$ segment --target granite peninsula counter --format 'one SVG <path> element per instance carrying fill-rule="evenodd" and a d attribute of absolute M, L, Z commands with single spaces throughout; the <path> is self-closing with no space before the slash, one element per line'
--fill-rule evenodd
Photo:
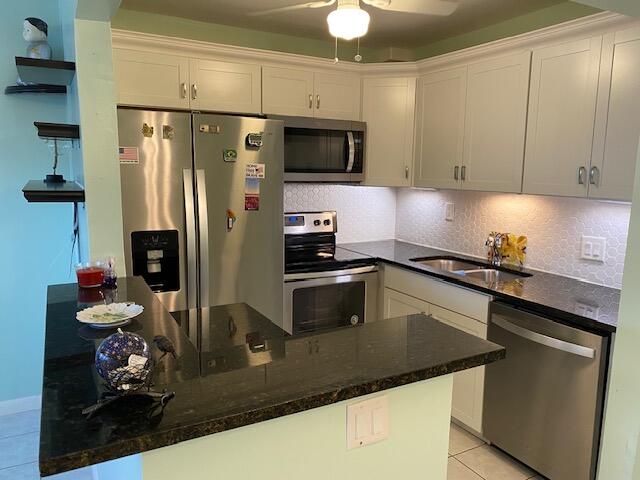
<path fill-rule="evenodd" d="M 169 314 L 140 277 L 119 279 L 118 301 L 133 301 L 144 306 L 145 311 L 123 330 L 144 336 L 158 362 L 154 372 L 154 389 L 172 391 L 176 394 L 163 411 L 151 412 L 148 403 L 129 398 L 115 403 L 88 420 L 81 410 L 97 401 L 105 388 L 93 365 L 96 346 L 113 331 L 94 330 L 75 321 L 79 291 L 75 284 L 50 286 L 48 292 L 40 448 L 40 473 L 45 476 L 138 454 L 128 460 L 133 472 L 126 479 L 171 478 L 179 464 L 184 478 L 201 478 L 185 470 L 196 454 L 200 468 L 217 468 L 221 478 L 253 478 L 247 473 L 228 473 L 241 457 L 250 463 L 261 462 L 261 478 L 277 478 L 268 472 L 280 471 L 280 478 L 296 478 L 284 473 L 305 468 L 299 457 L 303 451 L 309 468 L 313 467 L 315 458 L 340 466 L 355 479 L 365 458 L 388 458 L 376 468 L 381 473 L 399 462 L 410 468 L 413 461 L 421 461 L 439 479 L 445 471 L 448 426 L 451 403 L 451 373 L 505 358 L 505 349 L 421 315 L 396 318 L 358 326 L 302 336 L 289 336 L 245 303 Z M 355 451 L 346 451 L 343 401 L 383 391 L 390 396 L 390 439 Z M 166 336 L 175 347 L 176 357 L 162 354 L 152 341 L 156 335 Z M 279 464 L 267 465 L 273 455 L 269 448 L 286 448 Z M 426 445 L 431 445 L 422 460 L 407 458 Z M 236 439 L 244 453 L 237 458 Z M 306 478 L 323 478 L 318 471 Z M 209 453 L 201 458 L 198 447 Z M 287 465 L 286 458 L 297 457 Z M 432 467 L 426 457 L 433 456 Z"/>

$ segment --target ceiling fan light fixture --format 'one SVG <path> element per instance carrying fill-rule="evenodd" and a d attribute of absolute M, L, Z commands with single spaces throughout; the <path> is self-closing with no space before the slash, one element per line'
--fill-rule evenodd
<path fill-rule="evenodd" d="M 327 20 L 330 32 L 332 36 L 346 40 L 350 40 L 364 36 L 367 33 L 370 20 L 369 13 L 360 8 L 357 4 L 339 5 L 337 9 L 329 13 Z"/>

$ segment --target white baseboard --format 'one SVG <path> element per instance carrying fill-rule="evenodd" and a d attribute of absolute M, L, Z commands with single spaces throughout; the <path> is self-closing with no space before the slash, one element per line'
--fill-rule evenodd
<path fill-rule="evenodd" d="M 0 402 L 0 416 L 14 414 L 32 410 L 41 409 L 41 395 L 36 395 L 34 396 L 24 397 Z"/>

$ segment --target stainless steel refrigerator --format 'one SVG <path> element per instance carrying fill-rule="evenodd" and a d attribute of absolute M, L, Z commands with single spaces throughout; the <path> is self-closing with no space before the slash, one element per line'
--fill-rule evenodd
<path fill-rule="evenodd" d="M 118 108 L 119 144 L 126 267 L 128 275 L 142 275 L 169 311 L 241 302 L 249 304 L 276 323 L 281 324 L 283 289 L 283 123 L 276 120 L 226 115 L 142 110 Z"/>

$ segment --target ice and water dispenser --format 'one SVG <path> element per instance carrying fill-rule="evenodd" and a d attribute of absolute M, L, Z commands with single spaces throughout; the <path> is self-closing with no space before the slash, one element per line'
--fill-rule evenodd
<path fill-rule="evenodd" d="M 155 292 L 177 291 L 180 289 L 179 270 L 179 238 L 177 230 L 165 230 L 163 231 L 137 231 L 131 233 L 131 242 L 134 276 L 142 276 L 151 289 Z"/>

